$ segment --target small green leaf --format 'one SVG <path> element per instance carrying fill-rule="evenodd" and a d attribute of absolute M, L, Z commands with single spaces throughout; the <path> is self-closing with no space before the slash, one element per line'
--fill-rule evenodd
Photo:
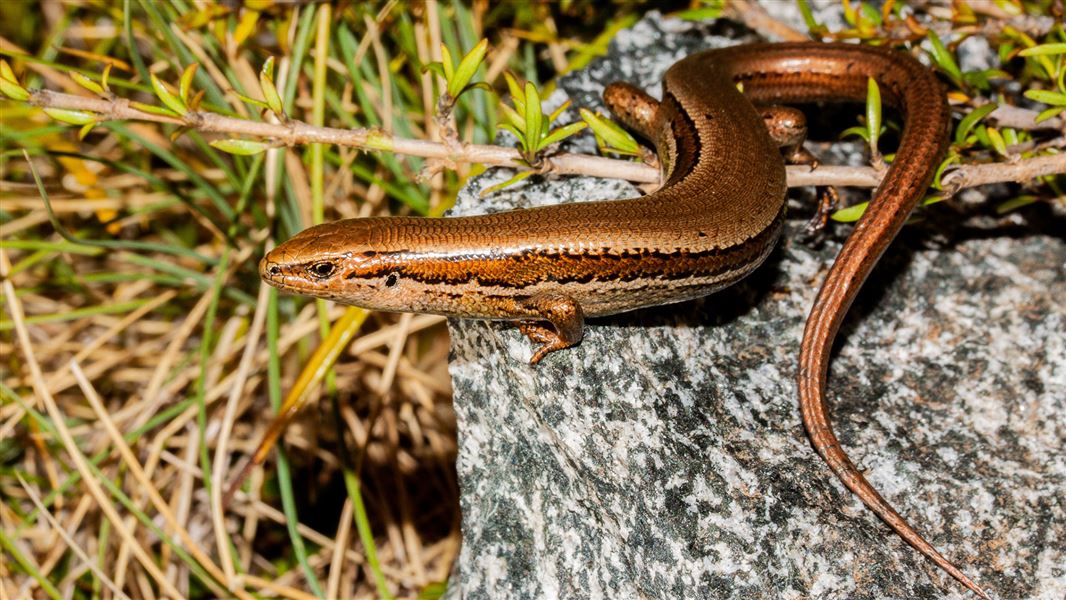
<path fill-rule="evenodd" d="M 1008 200 L 996 206 L 996 212 L 1001 215 L 1038 201 L 1039 197 L 1035 195 L 1024 194 Z"/>
<path fill-rule="evenodd" d="M 105 93 L 109 93 L 110 91 L 108 82 L 111 71 L 113 64 L 109 62 L 105 66 L 101 76 L 101 86 Z"/>
<path fill-rule="evenodd" d="M 519 104 L 522 100 L 523 93 L 522 88 L 518 85 L 517 81 L 511 73 L 504 71 L 504 78 L 506 83 L 515 108 L 520 113 L 524 113 L 524 103 L 520 106 Z"/>
<path fill-rule="evenodd" d="M 179 84 L 179 97 L 181 98 L 182 102 L 188 105 L 190 91 L 193 79 L 198 68 L 198 63 L 190 63 L 182 73 Z"/>
<path fill-rule="evenodd" d="M 18 80 L 12 69 L 9 64 L 6 60 L 0 59 L 0 79 L 5 79 L 9 81 L 14 83 L 18 83 Z"/>
<path fill-rule="evenodd" d="M 931 28 L 926 35 L 932 46 L 932 56 L 935 62 L 956 84 L 961 86 L 963 79 L 961 72 L 954 58 L 941 41 L 938 35 Z"/>
<path fill-rule="evenodd" d="M 5 78 L 0 78 L 0 93 L 14 100 L 23 101 L 27 100 L 30 96 L 29 92 L 17 83 Z"/>
<path fill-rule="evenodd" d="M 868 93 L 866 107 L 868 142 L 872 153 L 876 156 L 879 154 L 877 146 L 881 129 L 881 98 L 877 82 L 872 77 L 868 77 Z"/>
<path fill-rule="evenodd" d="M 724 10 L 722 6 L 711 6 L 681 11 L 673 16 L 689 21 L 705 21 L 719 18 Z"/>
<path fill-rule="evenodd" d="M 507 123 L 497 124 L 497 128 L 507 131 L 513 135 L 521 142 L 524 137 L 523 133 L 516 127 Z"/>
<path fill-rule="evenodd" d="M 274 82 L 274 59 L 273 55 L 269 55 L 262 66 L 259 75 L 261 82 L 264 81 Z"/>
<path fill-rule="evenodd" d="M 180 126 L 170 133 L 169 137 L 170 141 L 175 142 L 190 129 L 185 126 Z"/>
<path fill-rule="evenodd" d="M 558 142 L 570 136 L 587 127 L 585 122 L 578 121 L 558 128 L 550 133 L 541 140 L 540 144 L 542 148 Z"/>
<path fill-rule="evenodd" d="M 838 222 L 844 222 L 844 223 L 857 221 L 863 214 L 868 206 L 869 202 L 863 202 L 836 211 L 831 214 L 830 218 Z"/>
<path fill-rule="evenodd" d="M 422 66 L 421 71 L 423 74 L 427 71 L 431 71 L 436 74 L 442 78 L 446 79 L 443 67 L 441 62 L 435 61 Z"/>
<path fill-rule="evenodd" d="M 274 56 L 268 57 L 260 71 L 260 81 L 261 91 L 267 105 L 272 112 L 280 118 L 284 115 L 282 101 L 274 83 Z"/>
<path fill-rule="evenodd" d="M 84 124 L 79 131 L 78 136 L 79 141 L 84 140 L 96 125 L 96 121 Z"/>
<path fill-rule="evenodd" d="M 211 141 L 210 145 L 225 152 L 236 155 L 247 156 L 258 154 L 271 148 L 270 144 L 258 141 L 234 139 L 224 139 Z"/>
<path fill-rule="evenodd" d="M 1023 9 L 1021 3 L 1016 3 L 1009 0 L 995 0 L 994 2 L 997 8 L 1011 16 L 1017 17 L 1023 15 Z"/>
<path fill-rule="evenodd" d="M 462 89 L 459 93 L 461 95 L 473 89 L 481 89 L 488 92 L 494 92 L 494 89 L 488 83 L 481 81 L 478 82 L 470 83 Z"/>
<path fill-rule="evenodd" d="M 479 195 L 480 197 L 484 197 L 496 192 L 521 181 L 529 177 L 535 173 L 534 171 L 527 170 L 525 171 L 520 171 L 509 179 L 501 183 L 482 190 Z"/>
<path fill-rule="evenodd" d="M 865 21 L 872 24 L 876 27 L 881 26 L 882 22 L 880 12 L 865 2 L 860 2 L 860 13 Z"/>
<path fill-rule="evenodd" d="M 81 73 L 75 72 L 71 72 L 70 75 L 73 80 L 80 86 L 96 94 L 100 95 L 104 95 L 104 89 L 97 83 Z"/>
<path fill-rule="evenodd" d="M 921 202 L 921 206 L 930 206 L 941 202 L 949 198 L 944 194 L 930 194 L 925 196 Z"/>
<path fill-rule="evenodd" d="M 58 121 L 73 125 L 84 125 L 96 122 L 96 115 L 85 111 L 53 108 L 44 108 L 43 111 L 49 116 Z"/>
<path fill-rule="evenodd" d="M 417 596 L 417 600 L 439 600 L 444 597 L 447 592 L 448 586 L 447 582 L 431 582 L 422 587 L 418 592 Z"/>
<path fill-rule="evenodd" d="M 857 14 L 855 10 L 847 0 L 843 1 L 843 13 L 845 20 L 847 24 L 853 27 L 856 25 Z"/>
<path fill-rule="evenodd" d="M 550 123 L 556 121 L 564 111 L 571 106 L 572 102 L 569 100 L 567 100 L 552 112 L 548 117 L 548 122 Z"/>
<path fill-rule="evenodd" d="M 803 18 L 810 34 L 813 36 L 818 36 L 826 31 L 826 27 L 817 22 L 809 5 L 806 0 L 797 0 L 797 4 Z"/>
<path fill-rule="evenodd" d="M 454 64 L 449 50 L 446 45 L 442 43 L 441 46 L 441 54 L 442 58 L 441 63 L 443 69 L 446 82 L 450 82 L 454 75 Z"/>
<path fill-rule="evenodd" d="M 233 38 L 234 43 L 240 47 L 256 29 L 256 25 L 260 16 L 260 11 L 252 9 L 243 11 L 236 28 L 234 29 Z"/>
<path fill-rule="evenodd" d="M 975 109 L 965 116 L 960 122 L 955 132 L 955 141 L 958 145 L 964 143 L 972 128 L 986 116 L 998 108 L 998 104 L 994 103 L 987 103 Z"/>
<path fill-rule="evenodd" d="M 259 108 L 268 110 L 270 107 L 264 102 L 235 92 L 238 97 L 243 101 Z"/>
<path fill-rule="evenodd" d="M 27 100 L 30 96 L 29 92 L 20 85 L 16 76 L 7 61 L 0 59 L 0 93 L 14 100 L 23 101 Z"/>
<path fill-rule="evenodd" d="M 1052 118 L 1062 111 L 1066 110 L 1066 107 L 1052 107 L 1045 110 L 1038 114 L 1034 121 L 1034 122 L 1039 123 L 1045 120 Z"/>
<path fill-rule="evenodd" d="M 1066 94 L 1042 90 L 1027 90 L 1024 94 L 1024 96 L 1035 101 L 1055 106 L 1066 106 Z"/>
<path fill-rule="evenodd" d="M 1004 139 L 998 130 L 987 126 L 986 130 L 988 137 L 995 151 L 1002 156 L 1007 156 L 1007 147 Z"/>
<path fill-rule="evenodd" d="M 1049 80 L 1055 78 L 1055 66 L 1048 53 L 1036 52 L 1026 58 L 1036 61 L 1046 73 Z M 1020 54 L 1039 46 L 1031 37 L 1024 32 L 1012 29 L 1008 30 L 1023 43 L 1027 48 L 1018 53 Z"/>
<path fill-rule="evenodd" d="M 608 119 L 600 116 L 585 108 L 580 108 L 579 112 L 583 120 L 589 125 L 597 139 L 598 145 L 601 151 L 634 156 L 638 156 L 640 152 L 639 146 L 635 139 L 619 125 Z"/>
<path fill-rule="evenodd" d="M 525 87 L 525 130 L 524 130 L 526 141 L 525 146 L 528 152 L 535 153 L 540 150 L 539 142 L 541 137 L 543 117 L 540 96 L 536 86 L 530 82 L 526 82 Z"/>
<path fill-rule="evenodd" d="M 464 56 L 455 70 L 453 77 L 448 79 L 448 93 L 454 98 L 458 98 L 462 91 L 467 85 L 473 77 L 483 61 L 487 51 L 488 39 L 482 39 L 477 45 Z"/>
<path fill-rule="evenodd" d="M 1014 57 L 1015 42 L 1011 40 L 1007 39 L 998 44 L 997 49 L 997 53 L 1000 64 L 1006 64 Z"/>
<path fill-rule="evenodd" d="M 842 132 L 839 137 L 842 139 L 851 135 L 856 135 L 860 137 L 868 143 L 869 143 L 869 132 L 867 127 L 861 126 L 855 126 L 847 129 Z"/>
<path fill-rule="evenodd" d="M 1019 144 L 1022 141 L 1020 136 L 1018 130 L 1011 128 L 1004 128 L 1001 132 L 1005 142 L 1007 146 L 1011 146 Z"/>
<path fill-rule="evenodd" d="M 153 89 L 158 97 L 163 103 L 168 108 L 176 114 L 183 114 L 188 109 L 182 100 L 167 88 L 167 87 L 155 74 L 151 74 L 150 76 Z"/>
<path fill-rule="evenodd" d="M 166 108 L 134 101 L 130 101 L 130 106 L 138 110 L 152 114 L 171 117 L 179 117 L 180 115 Z"/>
<path fill-rule="evenodd" d="M 505 104 L 501 104 L 501 109 L 505 117 L 514 128 L 521 130 L 525 127 L 525 123 L 522 117 L 516 110 Z"/>
<path fill-rule="evenodd" d="M 977 71 L 968 71 L 963 73 L 964 81 L 970 85 L 981 90 L 986 90 L 990 88 L 990 83 L 992 79 L 1009 80 L 1010 76 L 1006 72 L 999 69 L 988 69 Z"/>
<path fill-rule="evenodd" d="M 952 165 L 961 162 L 961 156 L 953 149 L 949 149 L 947 154 L 938 167 L 934 175 L 932 186 L 936 189 L 941 190 L 943 189 L 941 180 L 946 169 Z"/>
<path fill-rule="evenodd" d="M 516 112 L 520 114 L 520 115 L 524 115 L 526 111 L 526 104 L 524 99 L 524 95 L 520 92 L 519 96 L 512 96 L 511 98 L 512 104 Z"/>
<path fill-rule="evenodd" d="M 197 111 L 205 94 L 206 90 L 202 89 L 195 93 L 189 103 L 189 109 L 193 111 Z"/>
<path fill-rule="evenodd" d="M 1054 80 L 1056 73 L 1055 63 L 1047 55 L 1039 55 L 1033 58 L 1039 63 L 1046 73 L 1049 80 Z"/>
<path fill-rule="evenodd" d="M 1066 54 L 1066 43 L 1049 43 L 1039 45 L 1024 49 L 1018 53 L 1019 56 L 1028 57 L 1032 56 L 1051 55 Z"/>

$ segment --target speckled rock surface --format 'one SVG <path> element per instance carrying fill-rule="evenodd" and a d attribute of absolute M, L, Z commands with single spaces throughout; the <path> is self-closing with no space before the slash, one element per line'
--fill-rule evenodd
<path fill-rule="evenodd" d="M 837 481 L 811 448 L 799 421 L 794 380 L 800 335 L 816 286 L 848 230 L 838 226 L 822 249 L 811 249 L 796 240 L 807 210 L 794 200 L 794 219 L 772 258 L 744 283 L 706 299 L 591 321 L 583 344 L 530 368 L 531 345 L 516 329 L 500 324 L 453 320 L 451 366 L 459 424 L 463 549 L 448 595 L 454 598 L 965 598 L 961 588 L 901 541 Z M 1062 599 L 1066 592 L 1066 346 L 1066 216 L 1043 206 L 995 220 L 983 195 L 971 191 L 951 208 L 942 205 L 895 242 L 849 316 L 831 368 L 829 396 L 833 421 L 845 448 L 876 487 L 937 547 L 1000 598 Z M 733 43 L 710 33 L 734 34 L 730 25 L 696 26 L 651 17 L 620 35 L 609 56 L 561 83 L 576 105 L 597 106 L 603 84 L 619 78 L 655 88 L 664 67 L 696 48 Z M 482 200 L 477 191 L 507 178 L 507 172 L 491 171 L 468 184 L 457 211 L 470 214 L 557 202 L 636 195 L 627 183 L 580 178 L 535 180 Z"/>

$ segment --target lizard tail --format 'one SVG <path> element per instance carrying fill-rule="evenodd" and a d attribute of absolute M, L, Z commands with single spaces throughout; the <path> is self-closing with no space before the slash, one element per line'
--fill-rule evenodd
<path fill-rule="evenodd" d="M 845 314 L 866 275 L 872 263 L 862 250 L 854 250 L 846 243 L 836 263 L 827 276 L 809 317 L 801 346 L 799 375 L 798 380 L 801 416 L 812 445 L 841 481 L 869 508 L 906 542 L 981 598 L 991 600 L 987 593 L 942 555 L 911 526 L 878 492 L 855 466 L 841 447 L 830 423 L 824 395 L 828 363 L 833 341 Z M 857 238 L 854 233 L 848 241 Z"/>

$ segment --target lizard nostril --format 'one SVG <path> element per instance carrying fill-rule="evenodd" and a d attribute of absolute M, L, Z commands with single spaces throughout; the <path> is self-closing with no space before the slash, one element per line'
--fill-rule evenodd
<path fill-rule="evenodd" d="M 275 276 L 277 276 L 281 274 L 281 270 L 279 266 L 275 265 L 271 265 L 273 266 L 270 266 L 268 271 L 270 275 Z"/>

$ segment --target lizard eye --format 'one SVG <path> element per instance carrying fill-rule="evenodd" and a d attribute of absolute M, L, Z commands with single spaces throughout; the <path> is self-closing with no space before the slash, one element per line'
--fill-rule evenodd
<path fill-rule="evenodd" d="M 307 267 L 307 272 L 313 277 L 317 279 L 327 279 L 334 273 L 336 266 L 330 262 L 323 261 L 321 262 L 315 263 Z"/>

